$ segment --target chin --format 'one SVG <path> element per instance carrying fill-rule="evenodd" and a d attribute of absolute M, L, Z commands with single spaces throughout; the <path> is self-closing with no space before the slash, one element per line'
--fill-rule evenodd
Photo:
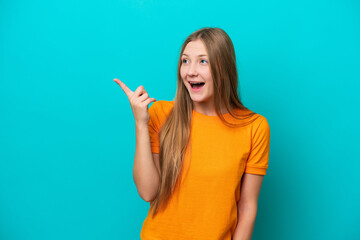
<path fill-rule="evenodd" d="M 203 102 L 206 100 L 202 97 L 192 97 L 191 95 L 191 100 L 194 102 Z"/>

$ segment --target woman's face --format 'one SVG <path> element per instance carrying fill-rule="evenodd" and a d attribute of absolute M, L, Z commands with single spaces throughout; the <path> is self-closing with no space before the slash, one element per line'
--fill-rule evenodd
<path fill-rule="evenodd" d="M 198 39 L 194 41 L 189 42 L 185 48 L 183 54 L 181 58 L 182 63 L 180 69 L 180 74 L 182 78 L 184 84 L 188 90 L 191 98 L 194 102 L 207 102 L 212 104 L 213 92 L 214 94 L 213 85 L 213 81 L 211 73 L 208 55 L 205 46 L 202 41 Z M 205 83 L 202 85 L 195 85 L 192 87 L 192 82 L 197 83 Z"/>

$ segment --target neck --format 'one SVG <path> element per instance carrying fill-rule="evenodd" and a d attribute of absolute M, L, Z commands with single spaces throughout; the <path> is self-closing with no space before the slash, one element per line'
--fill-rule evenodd
<path fill-rule="evenodd" d="M 205 115 L 211 116 L 215 116 L 217 115 L 215 110 L 215 106 L 214 104 L 212 105 L 201 103 L 195 103 L 194 101 L 194 109 L 195 111 Z M 222 106 L 221 109 L 221 114 L 225 114 L 229 111 L 227 111 L 225 106 Z"/>

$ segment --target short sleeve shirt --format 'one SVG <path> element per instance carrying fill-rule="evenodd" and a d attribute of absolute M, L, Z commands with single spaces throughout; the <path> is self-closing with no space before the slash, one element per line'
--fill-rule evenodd
<path fill-rule="evenodd" d="M 266 118 L 258 113 L 251 117 L 255 119 L 250 124 L 243 127 L 233 128 L 224 125 L 218 116 L 208 116 L 193 110 L 192 115 L 190 139 L 191 148 L 190 155 L 185 156 L 183 165 L 186 169 L 180 176 L 181 184 L 176 187 L 165 209 L 160 211 L 152 219 L 150 207 L 148 215 L 144 221 L 140 236 L 142 240 L 184 239 L 231 240 L 237 224 L 237 204 L 240 198 L 240 189 L 241 179 L 244 173 L 266 175 L 269 160 L 270 140 L 270 128 Z M 168 101 L 160 100 L 152 104 L 149 109 L 150 118 L 149 123 L 149 130 L 152 153 L 159 153 L 159 133 L 162 126 L 165 122 L 173 107 L 174 101 Z M 231 122 L 243 121 L 235 119 L 229 113 L 225 113 L 224 118 Z"/>

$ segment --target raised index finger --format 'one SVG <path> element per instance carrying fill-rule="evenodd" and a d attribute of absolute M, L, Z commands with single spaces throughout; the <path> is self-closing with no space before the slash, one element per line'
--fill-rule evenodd
<path fill-rule="evenodd" d="M 133 93 L 133 91 L 132 91 L 122 82 L 118 79 L 115 78 L 114 80 L 119 86 L 120 84 L 120 86 L 123 90 L 129 99 L 130 99 L 130 97 Z"/>

